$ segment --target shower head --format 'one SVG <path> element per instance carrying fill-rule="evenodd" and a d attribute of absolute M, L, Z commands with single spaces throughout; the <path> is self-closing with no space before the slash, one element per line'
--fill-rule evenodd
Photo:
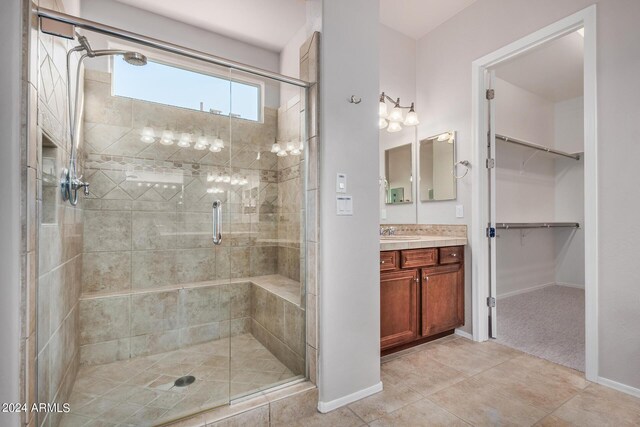
<path fill-rule="evenodd" d="M 147 64 L 147 60 L 146 56 L 138 52 L 131 52 L 131 51 L 123 54 L 123 59 L 128 63 L 131 65 L 138 66 L 143 66 Z"/>

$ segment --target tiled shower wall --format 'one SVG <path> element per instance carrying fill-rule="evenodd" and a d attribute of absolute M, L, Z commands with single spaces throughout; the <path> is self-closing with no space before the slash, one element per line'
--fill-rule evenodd
<path fill-rule="evenodd" d="M 210 324 L 189 336 L 185 328 L 193 328 L 195 324 L 175 323 L 156 313 L 157 322 L 143 329 L 133 327 L 141 292 L 170 286 L 159 307 L 180 305 L 178 295 L 179 284 L 267 275 L 279 273 L 299 281 L 300 275 L 300 156 L 289 156 L 286 164 L 269 151 L 276 137 L 278 123 L 283 126 L 290 121 L 278 119 L 278 112 L 266 107 L 264 111 L 264 124 L 110 95 L 110 74 L 87 69 L 85 80 L 85 140 L 87 152 L 85 175 L 91 183 L 91 194 L 85 202 L 84 246 L 82 277 L 81 328 L 82 363 L 98 363 L 164 351 L 183 345 L 223 336 Z M 151 125 L 158 133 L 169 127 L 178 137 L 182 132 L 220 136 L 227 146 L 219 153 L 139 141 L 140 130 Z M 211 204 L 216 198 L 223 201 L 223 245 L 214 246 L 211 239 Z M 215 177 L 221 173 L 248 179 L 248 185 L 234 186 L 207 181 L 208 175 Z M 298 112 L 292 118 L 297 135 L 290 131 L 286 136 L 299 138 L 300 114 L 299 101 L 291 109 Z M 116 317 L 131 322 L 109 331 L 108 320 Z M 236 318 L 234 331 L 244 333 L 246 324 Z M 208 194 L 207 189 L 214 187 L 230 190 L 220 194 Z M 221 314 L 217 322 L 234 320 Z M 111 298 L 116 296 L 121 299 L 119 304 Z M 97 321 L 98 311 L 103 319 Z M 125 302 L 132 305 L 128 311 Z"/>
<path fill-rule="evenodd" d="M 58 184 L 62 168 L 67 166 L 70 146 L 68 127 L 67 105 L 66 52 L 70 45 L 69 41 L 40 33 L 32 19 L 29 38 L 29 98 L 30 108 L 27 116 L 30 123 L 27 152 L 29 151 L 27 183 L 35 183 L 25 194 L 34 201 L 35 219 L 27 214 L 28 246 L 32 238 L 37 239 L 37 270 L 26 284 L 38 302 L 32 305 L 27 304 L 28 311 L 37 317 L 37 326 L 28 342 L 37 357 L 33 358 L 34 367 L 27 372 L 28 387 L 35 392 L 35 379 L 37 374 L 37 396 L 32 391 L 26 401 L 67 403 L 78 370 L 79 354 L 78 334 L 79 300 L 81 285 L 83 230 L 83 217 L 82 200 L 75 208 L 61 200 Z M 37 425 L 58 425 L 60 414 L 38 414 Z M 38 5 L 64 12 L 61 2 L 54 0 L 40 0 Z M 35 257 L 29 257 L 29 263 L 36 263 Z M 25 2 L 28 11 L 31 7 L 31 2 Z M 28 356 L 27 365 L 33 360 Z"/>
<path fill-rule="evenodd" d="M 304 218 L 302 206 L 303 186 L 301 171 L 304 171 L 304 157 L 307 153 L 303 152 L 302 156 L 289 156 L 278 159 L 278 260 L 277 269 L 279 274 L 300 282 L 301 270 L 305 267 L 301 261 L 301 242 L 304 240 L 300 233 L 304 231 L 300 226 Z M 301 127 L 305 124 L 304 113 L 305 115 L 304 100 L 299 95 L 287 101 L 282 100 L 281 106 L 278 110 L 278 141 L 301 141 L 305 133 Z"/>

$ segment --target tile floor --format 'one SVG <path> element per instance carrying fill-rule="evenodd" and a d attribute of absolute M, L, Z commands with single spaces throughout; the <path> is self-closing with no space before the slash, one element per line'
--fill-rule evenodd
<path fill-rule="evenodd" d="M 492 342 L 478 343 L 454 335 L 382 359 L 383 391 L 328 414 L 313 414 L 286 425 L 305 426 L 428 426 L 634 426 L 640 426 L 640 399 L 616 391 L 584 380 L 582 373 Z"/>
<path fill-rule="evenodd" d="M 63 417 L 60 427 L 91 426 L 151 426 L 203 410 L 226 404 L 229 400 L 229 394 L 233 399 L 292 379 L 296 376 L 250 334 L 218 340 L 165 353 L 106 364 L 80 367 L 70 400 L 71 412 Z M 174 387 L 174 380 L 185 375 L 196 376 L 196 382 L 186 387 Z"/>

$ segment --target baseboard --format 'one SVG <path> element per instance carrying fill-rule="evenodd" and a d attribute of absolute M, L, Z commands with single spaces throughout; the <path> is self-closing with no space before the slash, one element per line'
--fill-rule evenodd
<path fill-rule="evenodd" d="M 551 282 L 549 283 L 541 284 L 526 288 L 513 291 L 498 295 L 496 299 L 501 299 L 513 296 L 530 292 L 545 288 L 556 284 L 555 282 Z"/>
<path fill-rule="evenodd" d="M 584 290 L 585 288 L 584 284 L 579 284 L 563 282 L 556 282 L 556 285 L 561 286 L 573 288 L 576 288 Z"/>
<path fill-rule="evenodd" d="M 381 381 L 373 386 L 358 391 L 348 395 L 328 402 L 318 401 L 318 411 L 322 413 L 327 413 L 334 410 L 379 392 L 383 390 L 383 385 Z"/>
<path fill-rule="evenodd" d="M 455 329 L 455 330 L 454 334 L 470 340 L 473 340 L 473 338 L 472 334 L 469 333 L 459 329 Z"/>
<path fill-rule="evenodd" d="M 597 383 L 632 396 L 640 398 L 640 389 L 636 388 L 602 377 L 597 377 Z"/>

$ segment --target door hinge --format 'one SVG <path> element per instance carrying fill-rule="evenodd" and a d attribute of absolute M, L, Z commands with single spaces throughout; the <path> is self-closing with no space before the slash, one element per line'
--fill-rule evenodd
<path fill-rule="evenodd" d="M 495 96 L 495 92 L 494 89 L 487 89 L 486 92 L 486 99 L 489 100 L 493 100 Z"/>
<path fill-rule="evenodd" d="M 495 238 L 496 236 L 496 229 L 493 227 L 487 227 L 486 230 L 486 236 L 489 238 Z"/>
<path fill-rule="evenodd" d="M 487 158 L 489 159 L 486 159 L 486 168 L 495 168 L 495 159 L 491 158 Z"/>
<path fill-rule="evenodd" d="M 496 306 L 496 301 L 495 297 L 488 297 L 487 300 L 487 306 L 491 308 L 497 307 Z"/>

